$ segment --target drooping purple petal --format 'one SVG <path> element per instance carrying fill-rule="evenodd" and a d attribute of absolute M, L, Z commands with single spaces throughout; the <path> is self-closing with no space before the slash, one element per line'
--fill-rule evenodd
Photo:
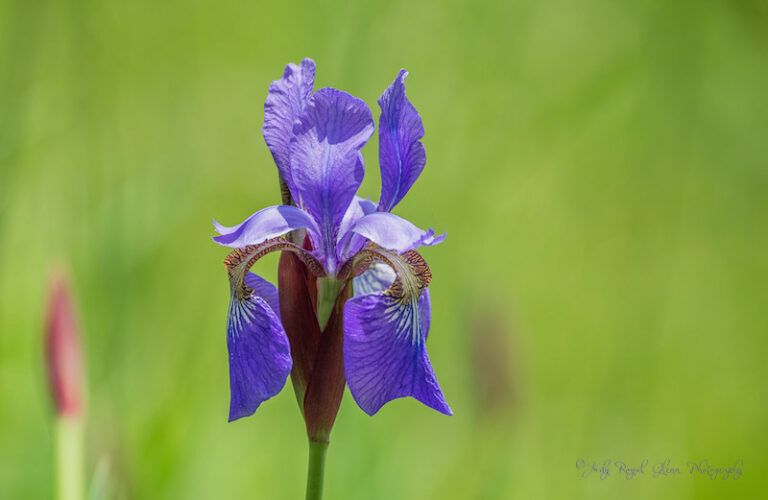
<path fill-rule="evenodd" d="M 374 262 L 366 271 L 353 279 L 354 291 L 354 296 L 359 296 L 380 293 L 389 288 L 395 280 L 397 276 L 395 272 L 389 265 L 379 262 Z M 429 288 L 425 288 L 422 292 L 419 302 L 419 308 L 423 324 L 422 332 L 426 340 L 431 322 L 431 300 Z"/>
<path fill-rule="evenodd" d="M 403 301 L 390 295 L 382 294 L 372 294 L 352 298 L 346 303 L 344 317 L 344 361 L 347 381 L 354 399 L 367 414 L 373 415 L 388 401 L 402 397 L 413 397 L 429 407 L 447 415 L 453 414 L 438 384 L 427 353 L 425 343 L 429 321 L 420 311 L 420 307 L 412 301 Z"/>
<path fill-rule="evenodd" d="M 383 248 L 401 253 L 423 246 L 431 246 L 441 243 L 447 235 L 436 235 L 432 229 L 424 231 L 405 219 L 388 212 L 375 212 L 360 218 L 351 228 L 346 237 L 352 233 L 358 234 L 377 244 Z"/>
<path fill-rule="evenodd" d="M 335 266 L 335 249 L 339 226 L 363 178 L 364 172 L 363 160 L 360 151 L 373 132 L 374 126 L 370 111 L 363 101 L 339 90 L 327 88 L 318 91 L 310 100 L 295 126 L 290 151 L 293 193 L 297 203 L 314 217 L 320 228 L 323 250 L 332 273 Z"/>
<path fill-rule="evenodd" d="M 245 276 L 244 281 L 245 285 L 253 290 L 252 294 L 263 299 L 269 306 L 276 315 L 280 318 L 280 311 L 278 293 L 277 287 L 268 281 L 249 271 Z"/>
<path fill-rule="evenodd" d="M 230 381 L 230 403 L 229 422 L 253 414 L 262 402 L 276 395 L 283 387 L 292 365 L 288 340 L 279 318 L 266 300 L 253 294 L 245 298 L 240 298 L 233 293 L 229 308 L 227 328 L 227 341 L 229 357 Z"/>
<path fill-rule="evenodd" d="M 280 305 L 276 288 L 270 283 L 249 272 L 250 267 L 260 258 L 273 251 L 293 252 L 303 264 L 302 269 L 322 274 L 322 266 L 316 259 L 296 244 L 283 238 L 272 238 L 259 244 L 236 248 L 224 260 L 230 284 L 230 301 L 227 325 L 227 342 L 229 354 L 231 399 L 230 404 L 230 421 L 252 414 L 264 400 L 268 399 L 279 392 L 292 368 L 292 362 L 290 345 L 279 314 Z"/>
<path fill-rule="evenodd" d="M 379 122 L 379 157 L 381 173 L 382 189 L 378 207 L 380 211 L 391 211 L 405 195 L 419 176 L 425 165 L 426 159 L 425 147 L 420 140 L 424 134 L 424 128 L 420 116 L 406 96 L 404 80 L 409 73 L 401 69 L 394 81 L 384 92 L 378 101 L 381 108 L 381 114 Z"/>
<path fill-rule="evenodd" d="M 282 205 L 264 208 L 253 214 L 240 224 L 232 227 L 225 227 L 214 221 L 214 225 L 221 234 L 212 239 L 223 246 L 235 248 L 258 244 L 268 239 L 276 237 L 295 229 L 306 228 L 317 235 L 317 225 L 310 215 L 297 207 Z"/>
<path fill-rule="evenodd" d="M 315 62 L 306 57 L 300 65 L 288 64 L 281 79 L 272 82 L 264 106 L 264 122 L 262 130 L 267 145 L 273 156 L 282 178 L 291 186 L 290 163 L 290 142 L 293 136 L 293 129 L 294 123 L 303 111 L 311 95 L 314 83 L 315 71 Z"/>

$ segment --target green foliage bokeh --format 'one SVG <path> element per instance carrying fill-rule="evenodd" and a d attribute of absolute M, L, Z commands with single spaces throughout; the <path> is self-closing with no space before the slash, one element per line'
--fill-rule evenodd
<path fill-rule="evenodd" d="M 48 272 L 55 262 L 68 262 L 77 295 L 87 351 L 89 470 L 106 463 L 117 498 L 302 498 L 307 447 L 302 423 L 289 387 L 250 418 L 227 424 L 228 388 L 225 324 L 228 293 L 222 249 L 211 242 L 211 217 L 232 225 L 257 209 L 280 201 L 275 167 L 260 134 L 264 96 L 287 62 L 310 56 L 318 63 L 317 87 L 335 86 L 365 99 L 378 117 L 377 97 L 403 66 L 409 70 L 408 93 L 426 123 L 427 167 L 396 212 L 421 226 L 448 232 L 447 242 L 423 252 L 433 271 L 430 355 L 455 416 L 448 419 L 410 400 L 397 400 L 369 419 L 346 394 L 332 437 L 325 485 L 330 499 L 691 498 L 757 498 L 766 488 L 768 410 L 765 395 L 768 180 L 768 7 L 761 1 L 612 2 L 608 0 L 372 2 L 128 2 L 0 1 L 0 498 L 50 498 L 52 425 L 43 368 L 42 330 Z M 579 478 L 577 459 L 642 461 L 706 460 L 724 466 L 743 459 L 744 475 L 738 482 L 681 477 Z M 379 196 L 376 137 L 366 149 L 365 196 Z M 274 282 L 277 258 L 270 255 L 253 269 Z"/>

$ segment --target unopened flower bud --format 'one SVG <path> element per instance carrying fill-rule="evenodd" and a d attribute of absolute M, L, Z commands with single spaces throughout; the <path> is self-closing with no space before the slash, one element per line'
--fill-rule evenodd
<path fill-rule="evenodd" d="M 59 416 L 76 416 L 81 414 L 83 402 L 82 387 L 82 356 L 78 323 L 68 282 L 64 276 L 60 275 L 53 279 L 49 288 L 49 294 L 45 336 L 46 348 L 46 359 L 50 389 L 55 411 Z"/>

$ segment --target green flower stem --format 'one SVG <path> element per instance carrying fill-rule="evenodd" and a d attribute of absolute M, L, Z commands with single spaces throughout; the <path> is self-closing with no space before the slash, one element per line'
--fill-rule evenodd
<path fill-rule="evenodd" d="M 327 436 L 321 437 L 315 436 L 310 438 L 306 494 L 306 500 L 320 500 L 322 496 L 326 452 L 328 447 Z M 342 283 L 334 278 L 318 278 L 317 283 L 317 317 L 320 328 L 324 329 L 333 311 Z"/>
<path fill-rule="evenodd" d="M 318 323 L 321 329 L 324 329 L 332 313 L 342 283 L 334 278 L 319 278 L 317 281 L 318 292 L 317 299 L 317 313 Z"/>
<path fill-rule="evenodd" d="M 83 481 L 83 436 L 82 423 L 79 417 L 67 416 L 59 416 L 56 420 L 56 438 L 55 461 L 56 485 L 56 500 L 83 500 L 84 496 Z"/>
<path fill-rule="evenodd" d="M 328 446 L 328 442 L 309 441 L 309 455 L 307 481 L 306 496 L 306 500 L 320 500 L 322 495 L 324 472 L 326 453 Z"/>

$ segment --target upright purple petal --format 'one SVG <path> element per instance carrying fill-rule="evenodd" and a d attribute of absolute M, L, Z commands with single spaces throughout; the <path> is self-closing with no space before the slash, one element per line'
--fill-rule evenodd
<path fill-rule="evenodd" d="M 419 300 L 419 307 L 422 323 L 422 330 L 425 340 L 427 339 L 429 332 L 431 324 L 431 298 L 430 293 L 428 288 L 425 288 Z"/>
<path fill-rule="evenodd" d="M 379 157 L 381 173 L 382 189 L 378 209 L 382 211 L 391 211 L 405 195 L 419 176 L 425 165 L 426 155 L 424 146 L 420 140 L 424 134 L 424 128 L 420 116 L 406 96 L 404 80 L 408 73 L 401 69 L 394 81 L 384 92 L 378 101 L 381 108 L 381 114 L 379 124 Z"/>
<path fill-rule="evenodd" d="M 432 229 L 424 231 L 405 219 L 388 212 L 375 212 L 358 219 L 347 234 L 348 239 L 353 232 L 375 243 L 383 248 L 401 253 L 423 246 L 432 246 L 440 243 L 445 239 L 445 235 L 436 235 Z"/>
<path fill-rule="evenodd" d="M 345 372 L 350 391 L 357 404 L 369 415 L 373 415 L 387 402 L 400 397 L 412 397 L 447 416 L 452 414 L 439 386 L 427 353 L 425 344 L 429 322 L 428 316 L 421 313 L 421 306 L 386 294 L 372 294 L 354 297 L 346 303 L 344 317 L 345 324 L 344 353 Z"/>
<path fill-rule="evenodd" d="M 240 297 L 233 292 L 230 304 L 227 326 L 227 340 L 229 359 L 231 399 L 230 403 L 229 422 L 253 414 L 262 402 L 276 395 L 283 387 L 292 365 L 288 340 L 279 318 L 266 300 L 254 293 L 247 297 Z M 260 288 L 265 287 L 267 282 L 250 278 L 246 282 L 257 283 Z M 272 301 L 276 292 L 273 286 L 267 297 Z"/>
<path fill-rule="evenodd" d="M 353 279 L 353 285 L 354 295 L 359 296 L 383 292 L 392 285 L 397 276 L 394 270 L 388 265 L 381 262 L 373 262 L 368 269 L 361 274 Z"/>
<path fill-rule="evenodd" d="M 339 235 L 340 237 L 346 234 L 353 225 L 361 218 L 376 211 L 376 205 L 370 200 L 355 195 L 352 201 L 349 205 L 339 226 Z"/>
<path fill-rule="evenodd" d="M 317 227 L 315 222 L 309 214 L 296 207 L 283 205 L 265 208 L 253 214 L 239 225 L 230 227 L 223 226 L 214 221 L 214 226 L 221 234 L 212 239 L 223 246 L 235 248 L 258 244 L 268 239 L 282 235 L 292 230 L 304 228 L 309 229 L 311 233 L 317 234 Z"/>
<path fill-rule="evenodd" d="M 367 240 L 363 237 L 354 233 L 349 234 L 349 231 L 360 218 L 376 211 L 376 205 L 368 199 L 364 199 L 356 195 L 350 204 L 340 224 L 337 239 L 337 257 L 340 262 L 344 262 L 352 256 L 364 246 Z"/>
<path fill-rule="evenodd" d="M 303 111 L 311 95 L 314 83 L 315 71 L 315 62 L 306 57 L 300 65 L 292 64 L 287 64 L 282 78 L 271 83 L 264 107 L 264 122 L 262 130 L 265 141 L 272 154 L 281 176 L 290 188 L 291 184 L 289 150 L 292 137 L 294 123 Z"/>
<path fill-rule="evenodd" d="M 364 102 L 342 91 L 326 88 L 318 91 L 310 100 L 294 128 L 295 135 L 290 148 L 293 194 L 299 206 L 305 209 L 315 218 L 320 228 L 323 250 L 328 260 L 329 269 L 332 273 L 336 263 L 335 249 L 339 226 L 363 178 L 364 172 L 363 160 L 360 151 L 372 134 L 374 126 L 370 111 Z"/>

